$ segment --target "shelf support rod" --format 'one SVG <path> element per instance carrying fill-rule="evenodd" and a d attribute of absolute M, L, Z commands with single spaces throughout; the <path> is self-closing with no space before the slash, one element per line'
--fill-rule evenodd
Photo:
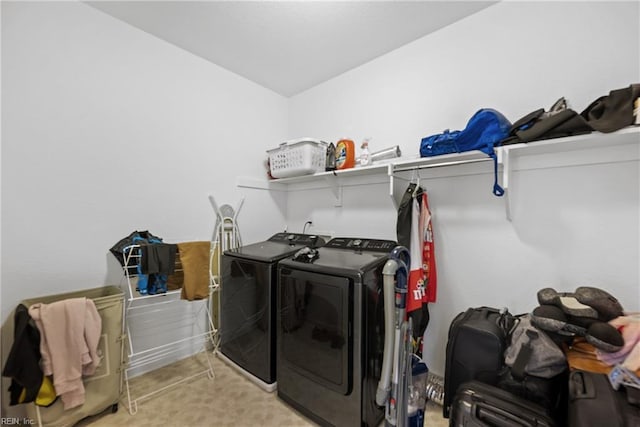
<path fill-rule="evenodd" d="M 450 166 L 460 165 L 473 163 L 484 162 L 492 160 L 490 157 L 483 157 L 481 158 L 477 158 L 462 160 L 455 160 L 437 163 L 404 167 L 394 168 L 392 163 L 389 165 L 392 172 L 397 172 L 417 170 L 435 168 Z"/>
<path fill-rule="evenodd" d="M 425 169 L 430 169 L 442 167 L 460 165 L 483 162 L 491 161 L 491 157 L 483 157 L 479 158 L 475 158 L 462 160 L 455 160 L 437 163 L 422 165 L 418 165 L 402 167 L 397 167 L 393 164 L 388 164 L 387 174 L 389 178 L 389 194 L 395 209 L 397 210 L 399 203 L 395 195 L 396 191 L 396 180 L 395 173 L 400 172 L 413 171 Z"/>

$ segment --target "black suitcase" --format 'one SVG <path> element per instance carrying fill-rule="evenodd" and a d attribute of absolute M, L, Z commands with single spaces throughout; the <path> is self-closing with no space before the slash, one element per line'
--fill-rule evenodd
<path fill-rule="evenodd" d="M 552 427 L 557 425 L 553 419 L 543 407 L 514 395 L 497 387 L 477 381 L 471 381 L 463 384 L 459 387 L 453 402 L 449 422 L 450 427 Z"/>
<path fill-rule="evenodd" d="M 500 378 L 497 387 L 513 394 L 521 398 L 535 403 L 541 406 L 551 415 L 558 425 L 566 425 L 566 414 L 568 406 L 568 383 L 569 373 L 568 371 L 551 378 L 542 378 L 526 375 L 522 378 L 513 375 L 510 369 L 506 369 Z"/>
<path fill-rule="evenodd" d="M 570 427 L 598 427 L 602 426 L 613 427 L 630 427 L 640 426 L 640 402 L 634 399 L 639 389 L 626 389 L 621 386 L 619 391 L 614 390 L 606 374 L 576 370 L 571 373 L 569 379 L 569 396 L 568 423 Z"/>
<path fill-rule="evenodd" d="M 499 310 L 487 307 L 471 308 L 455 317 L 450 326 L 446 351 L 443 407 L 443 417 L 448 418 L 452 401 L 459 386 L 464 382 L 475 380 L 494 385 L 498 382 L 500 373 L 504 365 L 504 352 L 508 344 L 508 335 L 515 322 L 514 317 L 506 310 Z"/>

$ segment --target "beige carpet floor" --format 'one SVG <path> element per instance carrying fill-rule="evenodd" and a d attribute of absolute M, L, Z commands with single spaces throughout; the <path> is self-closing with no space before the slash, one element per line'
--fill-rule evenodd
<path fill-rule="evenodd" d="M 232 368 L 213 355 L 211 359 L 215 376 L 212 380 L 205 375 L 198 376 L 138 402 L 138 412 L 132 416 L 127 409 L 128 399 L 125 391 L 118 411 L 114 413 L 107 411 L 81 421 L 77 426 L 104 427 L 126 426 L 141 427 L 176 426 L 204 427 L 241 426 L 274 427 L 287 426 L 296 427 L 317 426 L 277 398 L 277 393 L 267 393 Z M 205 370 L 207 366 L 205 354 L 200 354 L 130 380 L 130 388 L 133 399 L 163 387 L 179 378 Z M 442 407 L 428 402 L 424 426 L 444 427 L 448 425 L 448 421 L 442 417 Z"/>

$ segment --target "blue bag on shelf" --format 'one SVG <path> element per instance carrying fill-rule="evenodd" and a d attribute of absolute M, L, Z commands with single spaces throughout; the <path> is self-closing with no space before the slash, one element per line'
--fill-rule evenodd
<path fill-rule="evenodd" d="M 500 145 L 500 142 L 508 136 L 511 126 L 510 121 L 497 110 L 488 109 L 481 109 L 474 114 L 463 130 L 447 131 L 426 137 L 421 140 L 420 151 L 421 157 L 429 157 L 447 154 L 476 150 L 482 151 L 494 160 L 494 184 L 493 193 L 497 196 L 503 196 L 504 190 L 497 184 L 497 157 L 494 151 L 494 147 Z"/>

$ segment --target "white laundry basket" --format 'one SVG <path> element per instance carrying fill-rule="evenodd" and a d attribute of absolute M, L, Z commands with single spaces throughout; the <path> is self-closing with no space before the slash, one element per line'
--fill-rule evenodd
<path fill-rule="evenodd" d="M 303 138 L 296 140 L 289 141 L 282 143 L 277 149 L 268 150 L 270 171 L 273 178 L 283 178 L 307 175 L 325 171 L 327 143 L 316 139 L 308 138 Z"/>

